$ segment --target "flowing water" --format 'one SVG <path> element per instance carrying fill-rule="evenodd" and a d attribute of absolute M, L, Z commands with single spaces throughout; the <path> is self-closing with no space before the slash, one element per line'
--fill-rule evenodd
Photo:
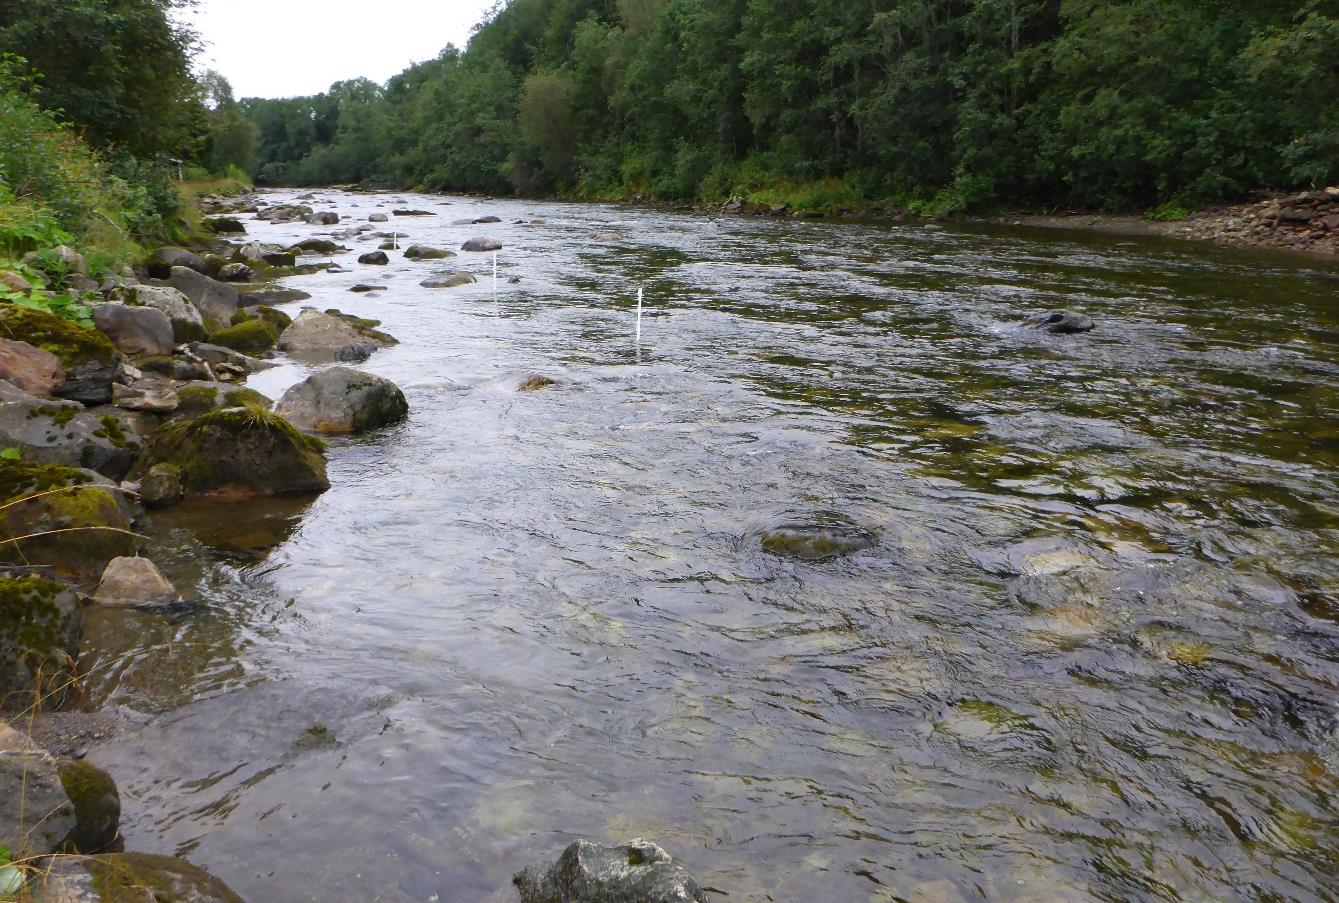
<path fill-rule="evenodd" d="M 174 617 L 99 612 L 88 626 L 94 700 L 127 713 L 134 726 L 90 754 L 121 781 L 130 848 L 186 854 L 253 900 L 510 901 L 509 874 L 533 860 L 552 860 L 571 838 L 654 838 L 730 901 L 1335 900 L 1339 877 L 1339 271 L 1315 263 L 1150 240 L 1021 231 L 708 218 L 610 207 L 325 192 L 314 203 L 353 222 L 406 205 L 441 215 L 391 220 L 413 242 L 455 248 L 474 234 L 502 239 L 496 299 L 490 254 L 368 268 L 291 278 L 319 306 L 376 318 L 402 342 L 362 365 L 404 386 L 413 411 L 406 425 L 330 446 L 331 491 L 316 499 L 186 506 L 154 516 L 154 556 L 199 605 Z M 1099 322 L 1089 335 L 1053 336 L 1020 326 L 1031 314 L 1063 307 Z M 251 237 L 289 243 L 331 228 L 250 223 Z M 442 291 L 418 282 L 451 266 L 475 272 L 479 283 Z M 274 397 L 307 371 L 289 364 L 250 381 Z M 637 287 L 646 292 L 642 346 L 634 345 Z M 553 378 L 556 386 L 517 392 L 527 373 Z M 355 281 L 387 285 L 374 296 L 348 293 Z M 451 225 L 490 213 L 503 224 Z"/>

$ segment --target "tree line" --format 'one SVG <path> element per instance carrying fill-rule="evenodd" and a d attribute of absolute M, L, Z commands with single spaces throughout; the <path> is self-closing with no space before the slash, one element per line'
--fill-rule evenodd
<path fill-rule="evenodd" d="M 1234 197 L 1259 188 L 1287 189 L 1334 182 L 1339 166 L 1339 0 L 570 0 L 513 0 L 497 5 L 463 51 L 452 47 L 379 85 L 363 79 L 341 82 L 315 97 L 243 100 L 240 108 L 256 129 L 255 172 L 261 181 L 294 184 L 372 183 L 439 190 L 602 197 L 719 200 L 737 194 L 817 205 L 884 199 L 943 211 L 995 205 L 1137 209 Z"/>

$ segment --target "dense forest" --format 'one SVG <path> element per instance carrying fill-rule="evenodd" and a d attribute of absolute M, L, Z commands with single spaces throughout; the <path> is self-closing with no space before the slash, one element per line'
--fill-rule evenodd
<path fill-rule="evenodd" d="M 363 79 L 341 82 L 317 97 L 241 102 L 257 130 L 256 173 L 264 182 L 302 184 L 366 182 L 436 190 L 716 200 L 740 194 L 820 206 L 881 199 L 938 211 L 1000 205 L 1135 209 L 1232 197 L 1260 188 L 1286 189 L 1328 183 L 1339 174 L 1339 0 L 517 0 L 499 4 L 463 51 L 451 47 L 380 86 Z"/>

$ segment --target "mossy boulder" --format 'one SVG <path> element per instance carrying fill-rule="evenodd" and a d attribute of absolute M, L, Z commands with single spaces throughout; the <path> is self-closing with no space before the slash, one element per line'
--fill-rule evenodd
<path fill-rule="evenodd" d="M 183 248 L 167 246 L 159 248 L 152 252 L 146 261 L 145 266 L 148 273 L 151 277 L 163 279 L 170 278 L 172 267 L 186 267 L 201 273 L 206 271 L 205 264 L 199 256 Z"/>
<path fill-rule="evenodd" d="M 135 438 L 126 434 L 114 417 L 101 416 L 74 402 L 58 401 L 30 395 L 8 383 L 0 382 L 0 447 L 17 449 L 24 460 L 44 464 L 57 464 L 90 468 L 115 479 L 123 477 L 129 470 L 141 448 Z"/>
<path fill-rule="evenodd" d="M 280 336 L 278 347 L 295 355 L 313 360 L 362 361 L 378 349 L 396 344 L 396 340 L 375 328 L 380 325 L 379 321 L 362 319 L 332 309 L 324 312 L 304 310 Z"/>
<path fill-rule="evenodd" d="M 9 505 L 0 511 L 0 562 L 49 567 L 59 574 L 80 581 L 96 580 L 111 559 L 133 554 L 139 542 L 130 532 L 130 512 L 113 485 L 98 482 L 87 471 L 68 467 L 4 460 L 0 464 L 0 504 Z"/>
<path fill-rule="evenodd" d="M 40 701 L 43 706 L 56 707 L 73 691 L 74 663 L 82 628 L 79 604 L 75 593 L 64 584 L 22 570 L 0 572 L 0 711 L 22 711 Z"/>
<path fill-rule="evenodd" d="M 404 420 L 410 410 L 401 390 L 391 380 L 345 367 L 333 367 L 315 374 L 289 389 L 279 401 L 275 412 L 287 418 L 300 429 L 321 433 L 346 433 L 367 431 Z"/>
<path fill-rule="evenodd" d="M 239 220 L 233 217 L 217 217 L 204 220 L 205 227 L 215 234 L 244 234 L 246 230 L 244 224 Z"/>
<path fill-rule="evenodd" d="M 209 338 L 209 343 L 245 353 L 257 353 L 272 349 L 277 342 L 280 332 L 271 323 L 259 318 L 253 318 L 212 333 Z"/>
<path fill-rule="evenodd" d="M 118 788 L 108 773 L 84 760 L 65 760 L 58 763 L 59 779 L 75 811 L 75 825 L 62 844 L 63 850 L 69 853 L 94 854 L 110 848 L 118 838 L 121 803 Z"/>
<path fill-rule="evenodd" d="M 65 382 L 57 391 L 57 396 L 91 404 L 101 404 L 111 400 L 113 379 L 121 372 L 122 358 L 110 340 L 100 332 L 43 311 L 0 303 L 0 337 L 22 341 L 56 356 L 65 370 Z"/>
<path fill-rule="evenodd" d="M 217 878 L 182 859 L 145 853 L 119 853 L 80 857 L 52 857 L 44 861 L 37 896 L 41 900 L 77 901 L 81 903 L 243 903 L 242 899 Z"/>
<path fill-rule="evenodd" d="M 187 496 L 245 497 L 263 495 L 320 493 L 329 488 L 322 442 L 302 434 L 288 420 L 257 407 L 229 407 L 166 426 L 159 434 L 148 457 L 147 465 L 172 464 L 180 469 L 183 489 Z"/>
<path fill-rule="evenodd" d="M 313 238 L 302 241 L 288 250 L 294 254 L 306 252 L 324 255 L 334 254 L 343 250 L 337 243 L 327 240 Z"/>
<path fill-rule="evenodd" d="M 408 259 L 425 260 L 436 260 L 453 258 L 457 256 L 455 252 L 423 245 L 411 245 L 404 251 L 404 257 Z"/>
<path fill-rule="evenodd" d="M 172 418 L 174 420 L 188 420 L 220 409 L 240 407 L 256 407 L 268 410 L 272 404 L 271 400 L 255 390 L 226 383 L 199 380 L 190 382 L 177 389 L 178 407 Z"/>
<path fill-rule="evenodd" d="M 555 864 L 548 868 L 532 867 L 517 873 L 513 878 L 521 903 L 707 903 L 707 896 L 689 872 L 658 845 L 639 838 L 617 846 L 596 844 L 585 840 L 576 840 L 566 848 Z"/>
<path fill-rule="evenodd" d="M 257 317 L 273 326 L 280 333 L 293 322 L 292 317 L 286 313 L 270 306 L 256 305 L 244 309 L 247 314 L 253 317 Z"/>

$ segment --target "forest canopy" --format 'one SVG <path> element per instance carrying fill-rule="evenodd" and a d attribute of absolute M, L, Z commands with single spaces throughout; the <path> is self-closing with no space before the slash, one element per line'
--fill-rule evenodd
<path fill-rule="evenodd" d="M 998 205 L 1123 209 L 1233 197 L 1261 188 L 1287 189 L 1333 182 L 1339 169 L 1339 0 L 841 0 L 512 0 L 495 8 L 463 52 L 453 47 L 379 85 L 361 79 L 341 82 L 317 97 L 241 101 L 257 131 L 256 172 L 263 182 L 299 184 L 370 183 L 435 190 L 712 200 L 738 195 L 802 197 L 809 202 L 880 199 L 927 203 L 940 211 Z"/>

